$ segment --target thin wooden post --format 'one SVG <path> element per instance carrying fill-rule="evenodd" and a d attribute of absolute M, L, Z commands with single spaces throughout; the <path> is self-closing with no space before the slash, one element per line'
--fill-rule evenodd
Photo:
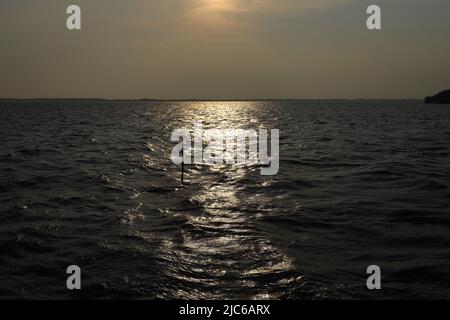
<path fill-rule="evenodd" d="M 181 153 L 182 155 L 182 162 L 181 166 L 182 164 L 181 180 L 181 184 L 185 183 L 184 182 L 184 169 L 185 165 L 184 160 L 184 148 L 183 148 Z"/>

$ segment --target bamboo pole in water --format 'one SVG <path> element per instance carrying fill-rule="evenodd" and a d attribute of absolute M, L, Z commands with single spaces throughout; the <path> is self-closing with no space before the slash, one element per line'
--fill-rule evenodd
<path fill-rule="evenodd" d="M 183 148 L 181 153 L 182 157 L 182 162 L 181 167 L 182 165 L 181 176 L 181 184 L 185 183 L 184 182 L 184 165 L 185 167 L 184 160 L 184 148 Z"/>

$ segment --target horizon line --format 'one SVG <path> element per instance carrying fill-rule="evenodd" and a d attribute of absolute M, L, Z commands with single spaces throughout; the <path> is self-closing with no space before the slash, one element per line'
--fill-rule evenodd
<path fill-rule="evenodd" d="M 0 101 L 139 101 L 146 102 L 144 101 L 165 102 L 176 101 L 183 102 L 245 102 L 258 101 L 421 101 L 424 99 L 416 98 L 256 98 L 234 99 L 219 99 L 191 98 L 177 98 L 173 99 L 163 98 L 0 98 Z"/>

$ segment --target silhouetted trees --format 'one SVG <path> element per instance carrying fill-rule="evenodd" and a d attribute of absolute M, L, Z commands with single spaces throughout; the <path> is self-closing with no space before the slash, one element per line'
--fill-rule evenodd
<path fill-rule="evenodd" d="M 450 104 L 450 90 L 445 90 L 447 91 L 443 91 L 433 96 L 429 96 L 425 98 L 425 103 L 430 104 L 430 103 L 445 104 Z"/>

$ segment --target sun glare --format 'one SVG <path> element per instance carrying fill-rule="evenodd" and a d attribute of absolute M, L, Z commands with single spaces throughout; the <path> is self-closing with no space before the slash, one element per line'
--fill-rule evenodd
<path fill-rule="evenodd" d="M 234 27 L 238 25 L 238 23 L 229 17 L 227 14 L 240 12 L 240 8 L 237 6 L 235 1 L 231 0 L 199 0 L 196 5 L 194 9 L 189 12 L 189 18 L 195 25 L 199 25 L 203 26 L 208 25 L 208 27 L 221 28 L 227 28 Z"/>
<path fill-rule="evenodd" d="M 232 11 L 236 9 L 234 4 L 232 0 L 201 0 L 201 2 L 200 6 L 208 10 L 213 11 Z"/>

